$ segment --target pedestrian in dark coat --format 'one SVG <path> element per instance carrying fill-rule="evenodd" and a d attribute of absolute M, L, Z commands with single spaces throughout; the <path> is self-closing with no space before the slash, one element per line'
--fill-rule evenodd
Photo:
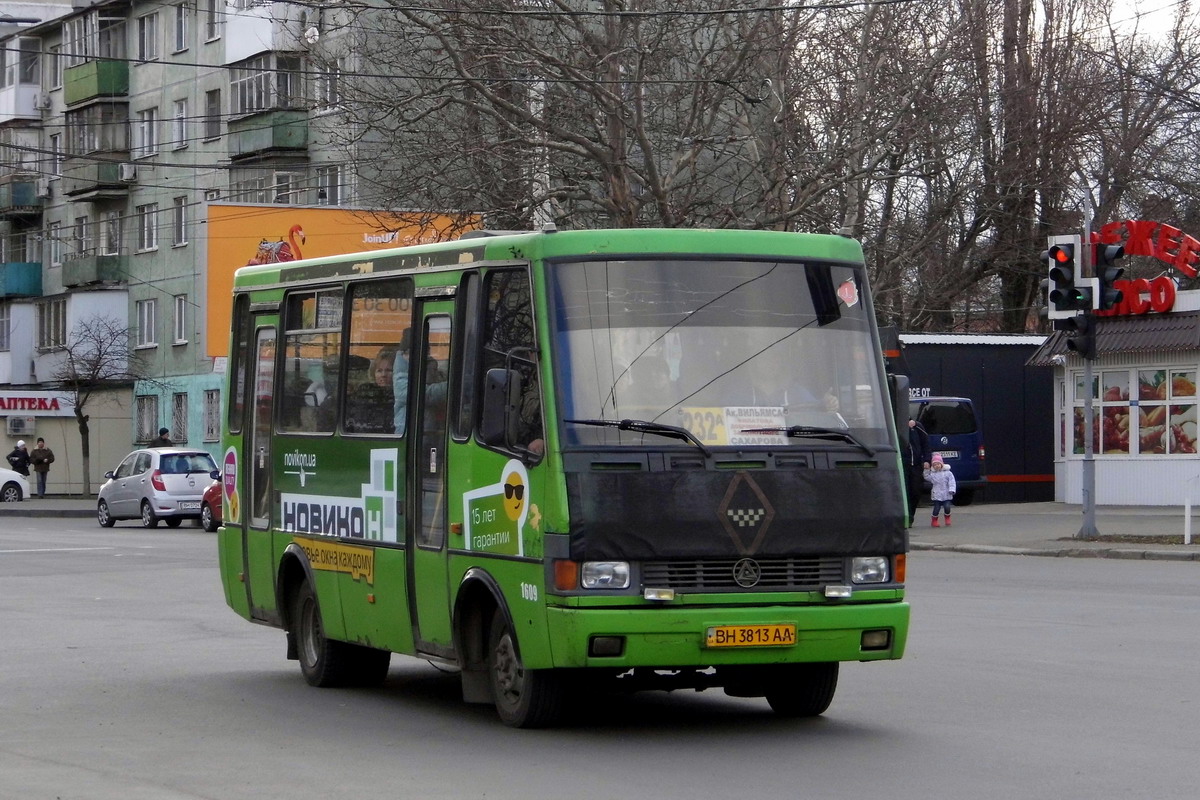
<path fill-rule="evenodd" d="M 29 470 L 30 458 L 24 440 L 19 440 L 16 446 L 12 452 L 8 454 L 7 459 L 10 466 L 13 470 L 26 477 L 30 474 Z"/>
<path fill-rule="evenodd" d="M 46 446 L 43 438 L 39 437 L 35 447 L 30 453 L 30 461 L 37 478 L 37 495 L 41 498 L 45 497 L 48 472 L 55 458 L 52 450 Z"/>
<path fill-rule="evenodd" d="M 931 452 L 928 433 L 919 422 L 910 418 L 908 423 L 909 427 L 909 444 L 907 457 L 905 465 L 905 477 L 908 503 L 909 525 L 911 526 L 915 520 L 915 510 L 918 504 L 924 481 L 923 473 L 925 464 L 931 461 Z"/>

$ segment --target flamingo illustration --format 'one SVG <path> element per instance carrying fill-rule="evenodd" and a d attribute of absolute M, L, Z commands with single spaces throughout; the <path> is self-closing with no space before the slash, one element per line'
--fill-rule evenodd
<path fill-rule="evenodd" d="M 284 262 L 298 260 L 303 257 L 299 246 L 307 241 L 302 225 L 296 224 L 291 227 L 288 232 L 288 242 L 278 241 L 273 243 L 264 238 L 258 246 L 255 256 L 247 264 L 254 265 Z"/>

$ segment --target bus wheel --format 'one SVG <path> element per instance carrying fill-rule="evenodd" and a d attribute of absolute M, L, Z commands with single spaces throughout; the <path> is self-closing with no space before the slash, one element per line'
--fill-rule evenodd
<path fill-rule="evenodd" d="M 488 669 L 495 705 L 502 722 L 510 727 L 525 728 L 543 727 L 554 723 L 561 714 L 565 691 L 561 677 L 552 670 L 532 670 L 525 668 L 517 651 L 514 634 L 505 615 L 497 609 L 490 626 L 488 656 Z"/>
<path fill-rule="evenodd" d="M 170 528 L 179 528 L 182 522 L 182 519 L 177 517 L 171 517 L 164 520 L 165 524 Z"/>
<path fill-rule="evenodd" d="M 329 639 L 325 636 L 319 608 L 311 584 L 305 579 L 294 594 L 290 623 L 295 640 L 302 673 L 309 685 L 321 687 L 356 686 L 379 686 L 386 678 L 391 652 Z"/>
<path fill-rule="evenodd" d="M 797 664 L 782 668 L 771 676 L 765 696 L 770 706 L 777 714 L 787 717 L 808 717 L 819 716 L 828 708 L 834 697 L 837 685 L 839 666 L 838 662 Z"/>
<path fill-rule="evenodd" d="M 150 505 L 148 501 L 143 501 L 141 508 L 141 519 L 142 527 L 149 529 L 157 527 L 158 521 L 157 516 Z"/>

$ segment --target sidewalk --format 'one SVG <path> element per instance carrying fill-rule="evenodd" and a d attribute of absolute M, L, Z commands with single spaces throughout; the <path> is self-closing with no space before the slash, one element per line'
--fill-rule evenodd
<path fill-rule="evenodd" d="M 1185 522 L 1184 507 L 1098 506 L 1095 523 L 1098 539 L 1090 542 L 1077 537 L 1084 520 L 1082 506 L 1051 502 L 1005 504 L 977 504 L 954 508 L 953 527 L 930 528 L 930 508 L 927 503 L 917 509 L 916 521 L 910 532 L 910 549 L 1021 555 L 1200 561 L 1200 507 L 1193 508 L 1192 545 L 1182 545 Z"/>
<path fill-rule="evenodd" d="M 939 551 L 1068 557 L 1099 557 L 1132 559 L 1200 561 L 1200 507 L 1193 509 L 1193 544 L 1183 545 L 1184 511 L 1183 506 L 1165 507 L 1102 506 L 1097 508 L 1096 521 L 1099 540 L 1088 542 L 1075 537 L 1084 521 L 1081 506 L 1050 502 L 1005 504 L 977 504 L 955 508 L 953 513 L 954 527 L 929 528 L 931 508 L 926 504 L 917 509 L 916 523 L 910 531 L 910 549 L 914 551 Z M 51 496 L 45 499 L 32 498 L 18 503 L 0 503 L 0 521 L 9 516 L 64 518 L 92 518 L 95 513 L 95 498 Z"/>

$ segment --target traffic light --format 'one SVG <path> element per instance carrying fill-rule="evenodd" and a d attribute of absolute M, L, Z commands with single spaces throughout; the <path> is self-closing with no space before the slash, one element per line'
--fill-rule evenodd
<path fill-rule="evenodd" d="M 1047 250 L 1041 255 L 1048 268 L 1047 296 L 1048 302 L 1048 317 L 1052 320 L 1068 319 L 1075 316 L 1081 311 L 1091 309 L 1094 295 L 1090 280 L 1080 278 L 1077 259 L 1082 253 L 1080 235 L 1049 237 Z"/>
<path fill-rule="evenodd" d="M 1123 291 L 1114 288 L 1114 283 L 1122 278 L 1125 269 L 1115 263 L 1124 256 L 1123 245 L 1114 245 L 1096 244 L 1095 249 L 1095 268 L 1094 273 L 1098 281 L 1098 285 L 1093 307 L 1097 310 L 1110 310 L 1123 300 Z"/>
<path fill-rule="evenodd" d="M 1067 349 L 1086 359 L 1096 359 L 1095 318 L 1088 312 L 1083 313 L 1066 319 L 1059 320 L 1054 323 L 1055 328 L 1065 332 L 1067 336 Z"/>

